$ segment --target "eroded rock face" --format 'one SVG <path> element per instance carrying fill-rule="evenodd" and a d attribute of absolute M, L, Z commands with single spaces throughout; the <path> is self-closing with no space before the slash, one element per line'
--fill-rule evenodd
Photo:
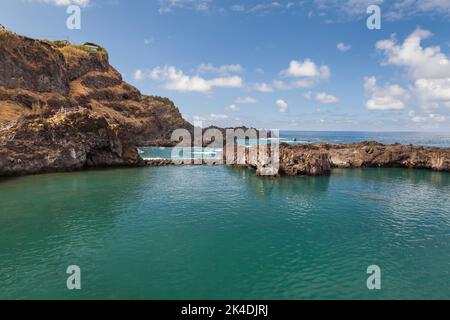
<path fill-rule="evenodd" d="M 282 145 L 280 148 L 280 171 L 285 174 L 290 175 L 297 175 L 301 174 L 312 175 L 323 175 L 329 173 L 331 168 L 358 168 L 381 167 L 392 167 L 422 169 L 429 169 L 439 171 L 450 171 L 450 149 L 409 146 L 397 144 L 391 145 L 385 145 L 375 142 L 363 142 L 352 144 L 323 144 L 292 146 Z"/>
<path fill-rule="evenodd" d="M 280 147 L 280 173 L 292 176 L 301 175 L 308 175 L 313 176 L 330 174 L 331 164 L 329 160 L 329 154 L 320 148 L 299 148 L 294 146 L 282 145 Z"/>
<path fill-rule="evenodd" d="M 392 145 L 385 145 L 375 142 L 363 142 L 363 143 L 340 145 L 329 145 L 325 144 L 318 146 L 328 151 L 331 166 L 341 168 L 364 167 L 397 167 L 421 169 L 429 169 L 439 171 L 450 171 L 450 149 L 446 148 L 435 148 L 396 144 Z"/>
<path fill-rule="evenodd" d="M 101 46 L 97 52 L 92 52 L 85 47 L 59 41 L 55 42 L 37 40 L 20 36 L 4 30 L 0 30 L 0 175 L 8 175 L 70 170 L 88 167 L 123 165 L 140 165 L 141 161 L 138 155 L 136 146 L 173 144 L 170 137 L 174 129 L 183 128 L 193 132 L 193 126 L 183 119 L 179 111 L 169 99 L 142 95 L 139 90 L 123 81 L 121 75 L 109 64 L 107 52 Z"/>
<path fill-rule="evenodd" d="M 0 86 L 7 88 L 21 88 L 39 92 L 52 92 L 66 95 L 69 91 L 68 74 L 66 69 L 64 56 L 47 43 L 24 37 L 20 37 L 4 30 L 0 32 Z"/>
<path fill-rule="evenodd" d="M 277 171 L 266 157 L 258 157 L 256 153 L 257 147 L 248 148 L 245 153 L 235 155 L 236 165 L 244 165 L 257 169 L 257 175 L 270 176 L 286 175 L 290 176 L 305 175 L 314 176 L 330 174 L 332 168 L 358 168 L 381 167 L 392 167 L 435 170 L 436 171 L 450 171 L 450 149 L 409 146 L 397 144 L 391 145 L 385 145 L 375 142 L 364 142 L 352 144 L 332 144 L 294 145 L 281 144 L 279 148 L 279 166 Z"/>
<path fill-rule="evenodd" d="M 11 175 L 31 174 L 35 173 L 74 170 L 89 167 L 120 166 L 127 165 L 142 165 L 143 163 L 134 146 L 130 141 L 118 135 L 117 131 L 112 128 L 104 118 L 95 114 L 88 110 L 80 110 L 58 113 L 44 118 L 33 116 L 24 117 L 13 126 L 3 131 L 0 150 L 0 176 Z"/>

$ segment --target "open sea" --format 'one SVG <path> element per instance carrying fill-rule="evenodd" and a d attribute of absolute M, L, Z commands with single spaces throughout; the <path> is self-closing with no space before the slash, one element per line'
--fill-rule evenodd
<path fill-rule="evenodd" d="M 255 177 L 254 170 L 220 166 L 185 166 L 98 170 L 0 179 L 0 299 L 352 299 L 450 299 L 450 174 L 420 170 L 396 169 L 335 169 L 330 177 L 288 177 L 277 179 Z M 325 141 L 337 143 L 375 140 L 386 143 L 408 143 L 443 147 L 450 146 L 450 134 L 384 133 L 282 132 L 281 137 L 307 143 Z M 81 268 L 81 290 L 68 291 L 66 268 L 74 264 Z M 367 290 L 367 267 L 377 265 L 381 270 L 381 290 Z"/>

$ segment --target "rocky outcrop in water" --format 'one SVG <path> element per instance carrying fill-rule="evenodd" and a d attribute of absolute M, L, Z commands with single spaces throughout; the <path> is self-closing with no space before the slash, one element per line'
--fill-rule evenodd
<path fill-rule="evenodd" d="M 184 128 L 192 132 L 193 126 L 183 119 L 179 111 L 170 99 L 142 95 L 139 90 L 123 81 L 121 76 L 109 63 L 108 52 L 99 46 L 93 51 L 92 47 L 73 45 L 65 41 L 55 41 L 37 40 L 17 35 L 2 28 L 0 34 L 0 175 L 13 175 L 55 171 L 71 170 L 89 167 L 144 164 L 138 155 L 136 146 L 151 145 L 169 145 L 174 143 L 170 140 L 173 129 Z"/>
<path fill-rule="evenodd" d="M 302 175 L 315 176 L 330 175 L 332 168 L 398 168 L 425 169 L 450 172 L 450 148 L 436 148 L 397 144 L 386 145 L 376 142 L 362 142 L 353 144 L 330 144 L 326 143 L 306 145 L 296 145 L 280 144 L 278 153 L 273 153 L 270 147 L 261 146 L 257 147 L 240 147 L 239 153 L 236 146 L 228 155 L 225 147 L 223 154 L 223 160 L 210 160 L 184 161 L 184 164 L 226 164 L 236 166 L 255 168 L 257 176 L 297 176 Z M 165 159 L 146 160 L 146 165 L 157 166 L 165 166 L 178 163 Z M 279 158 L 279 166 L 274 168 L 272 158 Z"/>
<path fill-rule="evenodd" d="M 329 144 L 325 143 L 310 145 L 299 145 L 295 146 L 284 144 L 280 145 L 280 174 L 291 175 L 325 175 L 329 174 L 332 168 L 361 168 L 380 167 L 424 169 L 428 169 L 438 171 L 450 171 L 450 149 L 423 147 L 408 145 L 395 144 L 391 145 L 386 145 L 376 142 L 364 142 L 352 144 Z"/>

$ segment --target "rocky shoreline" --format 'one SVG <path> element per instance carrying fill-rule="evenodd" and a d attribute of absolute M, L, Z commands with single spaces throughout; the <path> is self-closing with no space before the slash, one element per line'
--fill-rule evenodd
<path fill-rule="evenodd" d="M 450 172 L 450 148 L 437 148 L 398 144 L 386 145 L 376 142 L 362 142 L 351 144 L 333 144 L 325 143 L 305 145 L 295 145 L 281 144 L 279 151 L 279 170 L 267 175 L 276 176 L 284 175 L 291 176 L 307 175 L 311 176 L 330 175 L 332 168 L 394 168 L 425 169 L 446 172 Z M 263 175 L 262 170 L 271 166 L 264 161 L 260 161 L 256 155 L 259 150 L 256 146 L 252 156 L 252 148 L 247 148 L 245 153 L 238 157 L 235 149 L 234 158 L 235 165 L 254 168 L 257 175 Z M 173 161 L 164 159 L 145 160 L 147 166 L 159 166 L 180 165 Z M 201 161 L 196 165 L 217 164 L 210 161 Z"/>
<path fill-rule="evenodd" d="M 184 119 L 172 101 L 166 98 L 143 95 L 138 89 L 123 81 L 121 74 L 109 64 L 108 52 L 100 46 L 94 52 L 84 45 L 74 45 L 64 41 L 37 40 L 21 36 L 0 28 L 0 176 L 10 176 L 78 170 L 88 168 L 124 166 L 165 166 L 173 164 L 171 160 L 142 160 L 138 153 L 137 146 L 173 146 L 176 142 L 171 140 L 172 132 L 177 129 L 184 129 L 192 133 L 195 127 Z M 254 167 L 257 175 L 318 175 L 327 175 L 334 168 L 397 167 L 450 171 L 450 149 L 429 148 L 400 145 L 383 145 L 374 141 L 355 144 L 280 145 L 280 170 L 271 170 L 270 164 L 251 155 L 248 148 L 244 159 L 235 159 L 240 166 Z M 223 132 L 223 128 L 215 128 Z"/>
<path fill-rule="evenodd" d="M 320 144 L 295 146 L 283 145 L 280 148 L 280 173 L 288 175 L 329 175 L 331 168 L 394 168 L 427 169 L 437 171 L 450 171 L 450 149 L 426 147 L 396 144 L 390 145 L 386 145 L 376 142 L 363 142 L 352 144 L 330 144 L 324 143 Z"/>

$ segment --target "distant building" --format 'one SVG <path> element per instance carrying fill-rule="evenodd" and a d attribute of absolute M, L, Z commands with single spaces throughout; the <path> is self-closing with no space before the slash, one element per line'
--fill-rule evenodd
<path fill-rule="evenodd" d="M 90 52 L 95 52 L 93 53 L 100 51 L 101 49 L 101 47 L 93 43 L 85 43 L 83 46 L 87 48 Z"/>

